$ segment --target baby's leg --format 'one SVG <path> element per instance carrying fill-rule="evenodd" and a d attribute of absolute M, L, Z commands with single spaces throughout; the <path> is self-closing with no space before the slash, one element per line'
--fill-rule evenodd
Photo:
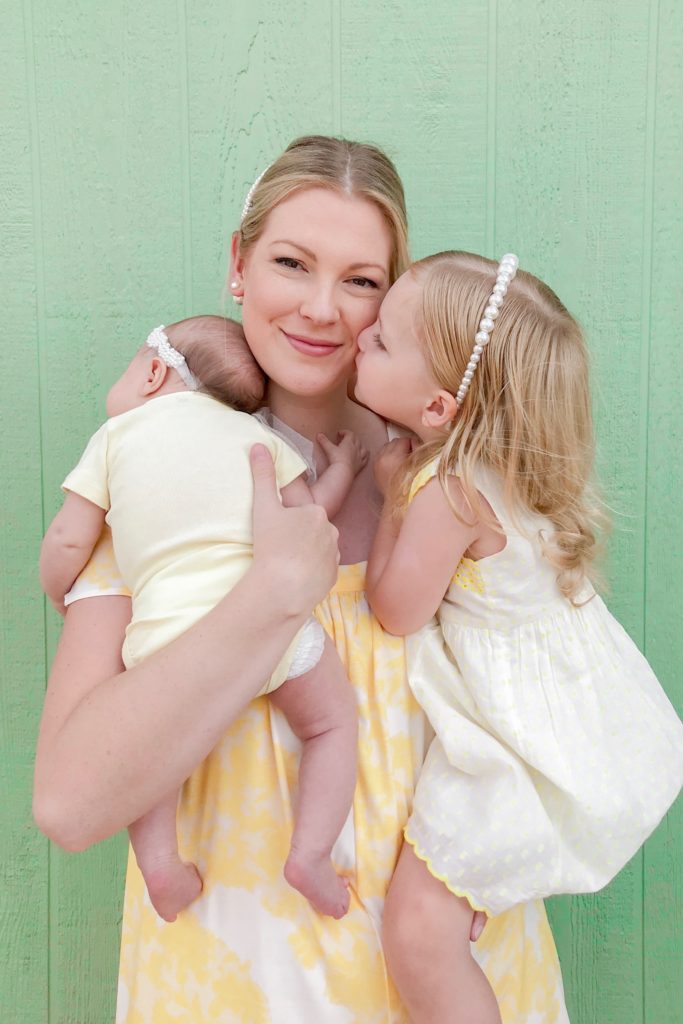
<path fill-rule="evenodd" d="M 414 1024 L 502 1024 L 496 999 L 484 974 L 470 953 L 470 934 L 473 912 L 467 901 L 454 895 L 430 873 L 425 863 L 416 856 L 411 846 L 406 843 L 401 852 L 385 905 L 383 920 L 383 943 L 390 973 Z"/>
<path fill-rule="evenodd" d="M 201 893 L 202 883 L 195 865 L 183 862 L 179 857 L 176 830 L 176 813 L 178 794 L 174 793 L 129 826 L 129 835 L 139 868 L 144 878 L 151 901 L 160 916 L 171 923 L 179 913 Z"/>
<path fill-rule="evenodd" d="M 336 873 L 330 859 L 332 848 L 351 808 L 356 777 L 357 737 L 357 711 L 354 693 L 335 649 L 327 637 L 322 656 L 316 667 L 301 676 L 288 680 L 270 695 L 271 701 L 283 711 L 291 728 L 303 744 L 299 772 L 298 796 L 292 842 L 284 873 L 288 882 L 305 896 L 320 913 L 340 918 L 347 912 L 349 904 L 347 884 Z"/>

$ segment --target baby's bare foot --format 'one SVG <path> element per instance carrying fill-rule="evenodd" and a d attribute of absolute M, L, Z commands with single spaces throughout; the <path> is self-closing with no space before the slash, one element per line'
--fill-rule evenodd
<path fill-rule="evenodd" d="M 339 919 L 347 913 L 350 901 L 348 889 L 348 880 L 342 878 L 336 874 L 329 857 L 307 856 L 299 851 L 291 851 L 285 865 L 284 874 L 287 882 L 307 899 L 319 913 Z"/>
<path fill-rule="evenodd" d="M 184 909 L 199 896 L 202 890 L 201 878 L 194 864 L 183 862 L 178 858 L 165 864 L 156 866 L 149 872 L 144 875 L 150 899 L 158 914 L 169 923 L 175 921 L 178 913 Z"/>

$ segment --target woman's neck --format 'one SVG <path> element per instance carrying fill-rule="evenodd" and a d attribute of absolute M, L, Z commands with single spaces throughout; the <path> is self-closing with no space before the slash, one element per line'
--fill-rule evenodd
<path fill-rule="evenodd" d="M 324 433 L 329 437 L 336 438 L 337 432 L 350 426 L 346 421 L 353 405 L 347 396 L 345 386 L 336 392 L 307 397 L 293 394 L 284 390 L 279 385 L 269 382 L 266 401 L 271 412 L 284 423 L 303 436 L 314 441 L 319 433 Z"/>

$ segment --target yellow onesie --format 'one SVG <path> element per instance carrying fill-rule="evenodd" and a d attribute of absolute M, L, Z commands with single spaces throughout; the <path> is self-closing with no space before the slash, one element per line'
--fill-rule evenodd
<path fill-rule="evenodd" d="M 133 611 L 122 651 L 127 668 L 170 643 L 215 606 L 248 570 L 252 560 L 252 518 L 253 486 L 248 454 L 254 443 L 264 444 L 272 454 L 279 489 L 306 471 L 305 462 L 286 443 L 251 416 L 236 411 L 203 394 L 188 391 L 154 398 L 137 408 L 107 421 L 93 436 L 78 464 L 61 485 L 107 510 L 106 520 L 112 529 L 116 561 L 133 600 Z M 285 680 L 297 637 L 263 692 L 273 690 Z"/>

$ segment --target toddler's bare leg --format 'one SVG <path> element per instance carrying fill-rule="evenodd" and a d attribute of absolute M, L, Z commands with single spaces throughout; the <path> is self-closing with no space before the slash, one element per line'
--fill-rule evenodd
<path fill-rule="evenodd" d="M 467 900 L 457 897 L 430 873 L 425 863 L 418 858 L 409 844 L 404 844 L 386 901 L 383 920 L 383 943 L 390 973 L 414 1024 L 502 1024 L 495 996 L 484 973 L 471 955 L 469 938 L 473 912 Z"/>
<path fill-rule="evenodd" d="M 171 923 L 180 912 L 201 893 L 202 882 L 195 866 L 182 861 L 179 856 L 176 829 L 176 813 L 178 794 L 174 793 L 129 826 L 129 835 L 138 865 L 145 880 L 151 901 L 160 916 Z"/>
<path fill-rule="evenodd" d="M 284 713 L 292 730 L 302 742 L 298 796 L 292 842 L 284 873 L 288 882 L 305 896 L 320 913 L 340 918 L 347 912 L 349 904 L 347 883 L 337 875 L 331 862 L 331 851 L 351 807 L 356 777 L 357 737 L 357 711 L 354 693 L 331 640 L 326 638 L 324 651 L 318 664 L 310 671 L 286 682 L 269 696 Z"/>

